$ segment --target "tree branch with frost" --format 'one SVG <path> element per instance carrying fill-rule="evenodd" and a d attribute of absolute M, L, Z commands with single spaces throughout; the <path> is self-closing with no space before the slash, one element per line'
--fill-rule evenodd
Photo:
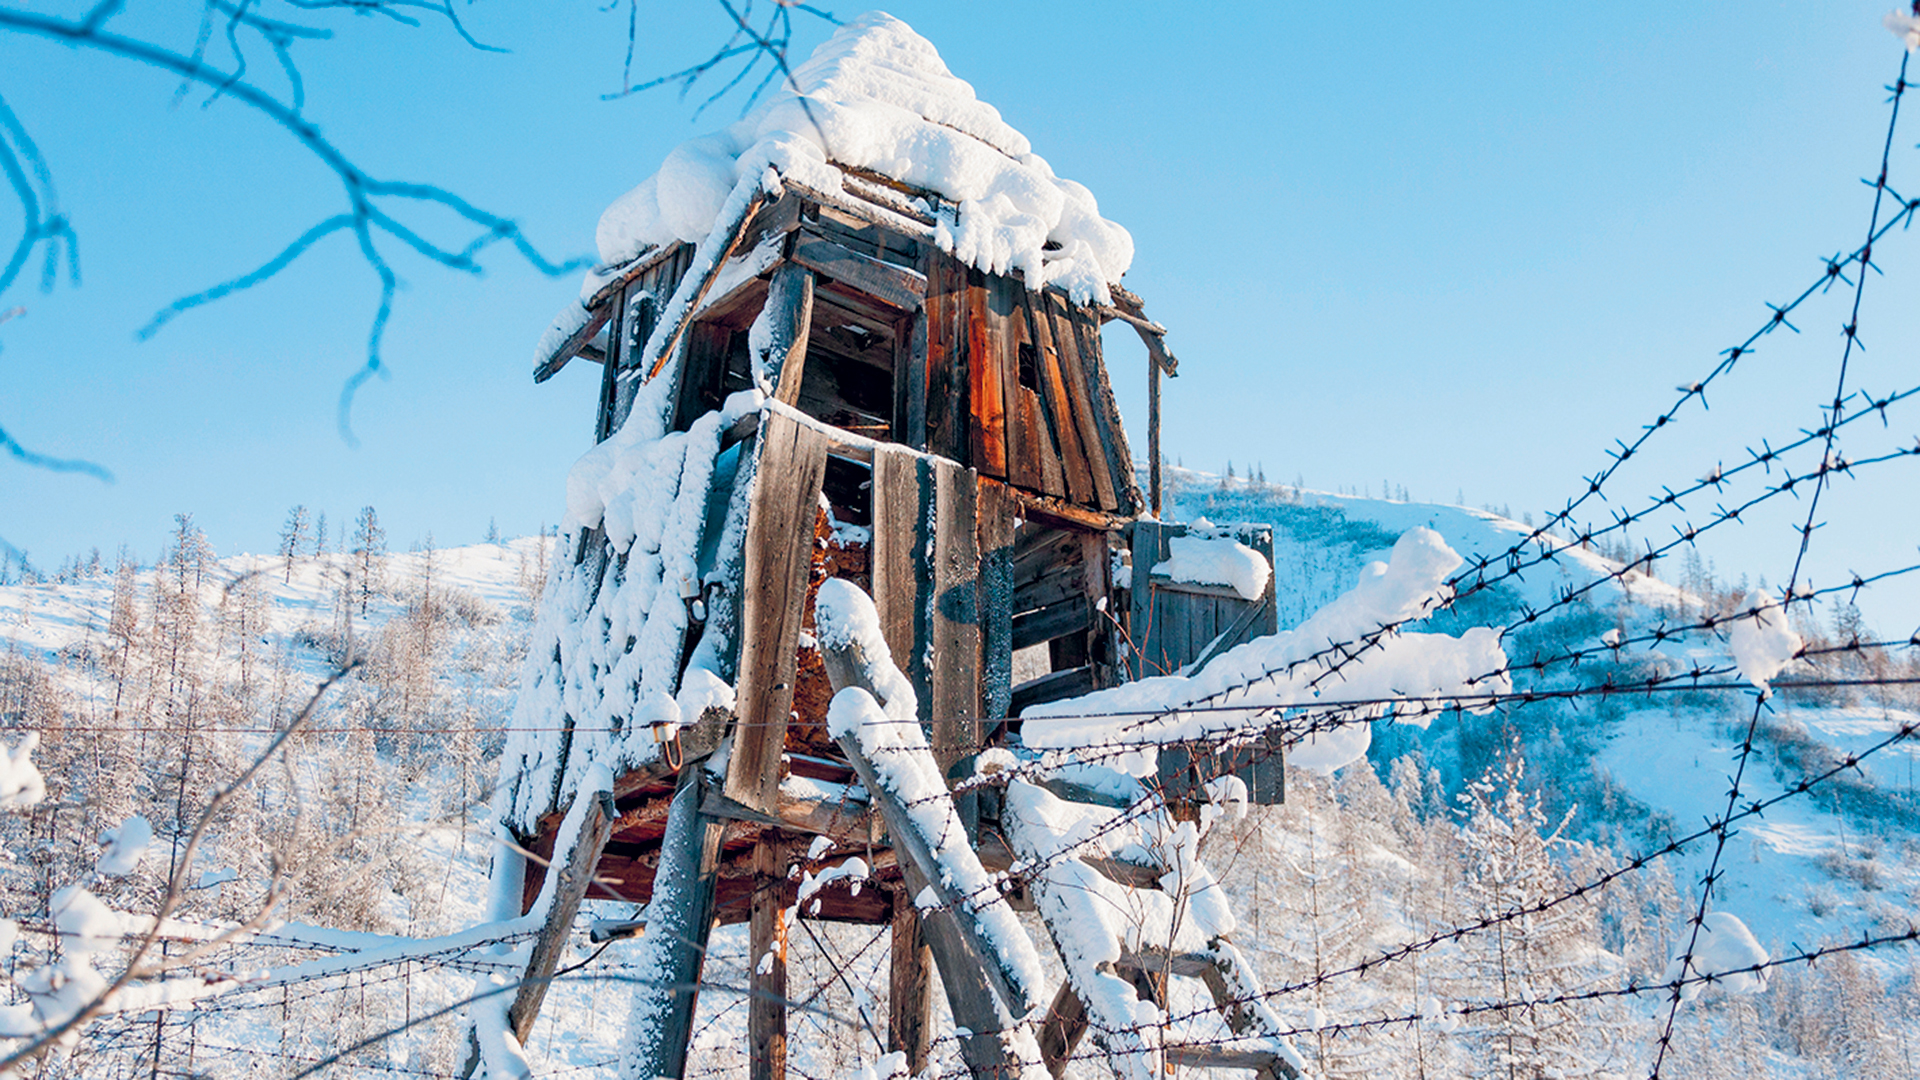
<path fill-rule="evenodd" d="M 328 31 L 259 16 L 256 0 L 211 3 L 192 51 L 184 53 L 107 28 L 120 9 L 115 0 L 107 0 L 76 21 L 14 8 L 0 8 L 0 31 L 52 40 L 165 72 L 210 91 L 209 104 L 224 97 L 238 102 L 281 127 L 339 180 L 345 209 L 318 222 L 257 267 L 177 300 L 158 311 L 137 334 L 144 341 L 176 316 L 265 281 L 285 269 L 322 240 L 340 233 L 350 236 L 378 282 L 378 304 L 368 332 L 366 362 L 343 385 L 337 421 L 343 438 L 354 444 L 349 415 L 354 394 L 369 377 L 386 374 L 381 345 L 400 281 L 381 243 L 396 244 L 448 269 L 477 275 L 483 271 L 476 257 L 491 246 L 506 245 L 540 272 L 556 277 L 586 264 L 584 259 L 553 261 L 537 250 L 511 219 L 481 208 L 438 185 L 378 178 L 329 141 L 303 113 L 305 91 L 290 49 L 296 41 L 324 39 Z M 9 286 L 35 247 L 45 244 L 49 264 L 42 283 L 48 286 L 63 242 L 77 283 L 72 231 L 51 200 L 51 178 L 23 129 L 0 101 L 0 163 L 25 214 L 27 226 L 0 276 L 0 292 Z M 467 42 L 485 49 L 462 28 L 449 0 L 438 4 L 417 0 L 287 0 L 292 6 L 310 11 L 339 8 L 361 15 L 381 14 L 411 26 L 418 23 L 408 10 L 430 11 L 446 17 Z M 249 78 L 242 32 L 258 36 L 273 51 L 289 81 L 287 100 L 275 95 Z M 451 212 L 470 231 L 461 243 L 433 240 L 402 218 L 411 210 L 430 207 Z M 213 13 L 226 14 L 225 37 L 234 56 L 229 67 L 211 62 L 205 54 Z M 27 182 L 21 161 L 35 164 L 40 183 Z"/>
<path fill-rule="evenodd" d="M 63 1019 L 32 1035 L 27 1044 L 0 1058 L 0 1075 L 10 1075 L 20 1065 L 38 1059 L 76 1033 L 91 1020 L 110 1009 L 116 997 L 138 980 L 149 979 L 166 968 L 146 964 L 146 958 L 163 938 L 163 933 L 185 890 L 185 880 L 201 842 L 218 813 L 241 792 L 268 763 L 278 757 L 288 741 L 308 724 L 328 690 L 362 664 L 359 659 L 349 659 L 317 686 L 301 709 L 236 778 L 214 794 L 201 812 L 168 881 L 166 891 L 147 930 L 140 937 L 119 975 Z M 34 802 L 32 779 L 25 773 L 33 767 L 25 758 L 35 737 L 30 734 L 28 742 L 9 756 L 6 767 L 0 770 L 0 810 Z M 271 910 L 277 895 L 271 888 L 264 909 Z"/>
<path fill-rule="evenodd" d="M 837 27 L 840 21 L 828 11 L 793 0 L 776 0 L 764 25 L 757 30 L 752 22 L 753 1 L 747 0 L 737 8 L 730 0 L 716 0 L 733 27 L 728 37 L 703 61 L 638 84 L 631 82 L 638 27 L 638 0 L 628 0 L 628 40 L 620 90 L 601 95 L 603 100 L 615 100 L 669 84 L 677 84 L 682 101 L 700 80 L 733 60 L 745 56 L 745 63 L 697 107 L 696 116 L 745 81 L 765 59 L 770 61 L 768 69 L 743 104 L 743 115 L 761 96 L 776 77 L 784 77 L 789 86 L 793 85 L 792 72 L 787 59 L 794 33 L 792 14 L 798 10 Z M 811 107 L 801 100 L 811 119 Z"/>

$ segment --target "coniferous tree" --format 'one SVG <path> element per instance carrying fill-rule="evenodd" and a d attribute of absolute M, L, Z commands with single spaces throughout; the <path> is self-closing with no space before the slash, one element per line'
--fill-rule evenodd
<path fill-rule="evenodd" d="M 329 539 L 327 518 L 325 512 L 322 511 L 318 513 L 312 539 L 312 552 L 317 557 L 329 553 Z"/>
<path fill-rule="evenodd" d="M 285 561 L 285 572 L 284 581 L 290 582 L 294 560 L 308 542 L 309 521 L 307 508 L 303 505 L 296 505 L 290 511 L 280 536 L 279 553 Z"/>
<path fill-rule="evenodd" d="M 370 505 L 363 508 L 356 520 L 352 552 L 355 559 L 355 571 L 358 577 L 357 589 L 360 614 L 365 617 L 371 599 L 383 579 L 386 550 L 386 536 L 378 521 L 374 508 Z"/>

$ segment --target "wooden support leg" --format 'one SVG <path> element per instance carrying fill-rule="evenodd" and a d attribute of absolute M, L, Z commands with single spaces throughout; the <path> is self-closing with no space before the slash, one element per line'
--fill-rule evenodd
<path fill-rule="evenodd" d="M 583 822 L 573 849 L 564 855 L 551 905 L 508 1015 L 515 1037 L 525 1045 L 561 957 L 571 925 L 588 890 L 601 853 L 609 839 L 615 814 L 611 795 L 599 791 Z"/>
<path fill-rule="evenodd" d="M 1041 1028 L 1039 1042 L 1044 1063 L 1053 1077 L 1061 1077 L 1074 1050 L 1089 1026 L 1084 1005 L 1069 981 L 1063 980 Z"/>
<path fill-rule="evenodd" d="M 930 1021 L 932 956 L 921 937 L 919 916 L 905 887 L 894 890 L 890 965 L 888 1051 L 906 1053 L 908 1073 L 917 1075 L 926 1070 L 930 1045 Z"/>
<path fill-rule="evenodd" d="M 655 987 L 643 989 L 630 1031 L 632 1047 L 625 1075 L 653 1078 L 683 1078 L 699 985 L 712 925 L 717 864 L 724 823 L 701 813 L 704 762 L 689 761 L 682 768 L 662 839 L 645 934 Z"/>
<path fill-rule="evenodd" d="M 749 1032 L 750 1040 L 751 1080 L 785 1080 L 787 1056 L 786 1003 L 787 931 L 783 902 L 787 852 L 783 844 L 763 839 L 756 847 L 751 917 Z"/>

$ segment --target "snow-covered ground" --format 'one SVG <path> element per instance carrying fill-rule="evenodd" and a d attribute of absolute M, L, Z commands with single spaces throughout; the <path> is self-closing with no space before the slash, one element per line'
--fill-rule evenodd
<path fill-rule="evenodd" d="M 486 923 L 486 801 L 550 540 L 388 555 L 362 616 L 352 556 L 251 557 L 210 561 L 200 568 L 193 676 L 211 701 L 247 701 L 258 724 L 207 720 L 195 745 L 230 770 L 341 660 L 347 636 L 370 663 L 329 696 L 289 779 L 263 783 L 258 823 L 226 825 L 193 871 L 188 916 L 218 925 L 253 913 L 269 873 L 260 846 L 290 819 L 332 843 L 326 868 L 297 865 L 286 927 L 204 970 L 234 974 L 306 963 L 341 972 L 323 978 L 234 989 L 158 1021 L 165 1052 L 215 1075 L 289 1075 L 365 1037 L 452 1004 L 512 967 L 497 957 L 418 944 Z M 1233 906 L 1241 945 L 1271 986 L 1301 985 L 1273 1002 L 1283 1022 L 1314 1032 L 1411 1007 L 1428 1019 L 1417 1036 L 1295 1035 L 1302 1050 L 1326 1075 L 1393 1075 L 1446 1062 L 1468 1068 L 1494 1029 L 1451 1011 L 1479 999 L 1473 938 L 1423 951 L 1417 969 L 1317 985 L 1313 976 L 1470 918 L 1476 878 L 1466 847 L 1475 824 L 1526 816 L 1493 799 L 1504 745 L 1527 755 L 1524 781 L 1559 867 L 1539 887 L 1563 887 L 1719 816 L 1754 697 L 1751 691 L 1586 705 L 1542 704 L 1438 721 L 1425 733 L 1379 725 L 1370 758 L 1329 779 L 1290 775 L 1288 805 L 1218 828 L 1205 853 Z M 141 910 L 165 864 L 182 742 L 156 683 L 162 610 L 177 566 L 131 577 L 140 673 L 116 675 L 115 576 L 0 587 L 7 726 L 26 724 L 35 700 L 19 665 L 37 663 L 74 732 L 114 729 L 116 680 L 141 688 L 145 724 L 160 758 L 128 764 L 134 779 L 117 787 L 77 750 L 110 746 L 51 737 L 41 752 L 58 805 L 13 827 L 5 915 L 31 928 L 50 888 L 83 879 L 104 850 L 94 837 L 138 807 L 159 833 L 145 865 L 122 885 L 99 879 L 91 888 L 122 910 Z M 1724 855 L 1717 909 L 1737 916 L 1773 956 L 1905 925 L 1920 890 L 1913 744 L 1902 743 L 1867 758 L 1847 782 L 1791 798 L 1740 824 Z M 1529 529 L 1482 510 L 1330 495 L 1179 474 L 1169 518 L 1273 523 L 1283 630 L 1321 609 L 1413 527 L 1430 528 L 1468 559 L 1500 555 Z M 795 937 L 792 980 L 820 997 L 792 1020 L 794 1068 L 804 1075 L 847 1075 L 879 1056 L 884 1029 L 885 933 L 820 924 Z M 537 1076 L 611 1076 L 623 1050 L 645 950 L 624 941 L 555 985 L 527 1048 Z M 1786 793 L 1806 772 L 1875 745 L 1917 718 L 1910 707 L 1783 693 L 1768 704 L 1743 785 L 1742 803 Z M 1661 877 L 1578 917 L 1573 958 L 1586 988 L 1656 977 L 1695 897 L 1709 848 L 1702 842 L 1664 863 L 1676 896 L 1660 901 Z M 1836 979 L 1830 966 L 1794 982 L 1785 972 L 1763 996 L 1691 1004 L 1677 1053 L 1752 1036 L 1772 1076 L 1837 1076 L 1837 1052 L 1785 1031 Z M 1591 648 L 1702 607 L 1701 597 L 1637 574 L 1507 641 L 1510 656 L 1531 648 Z M 745 1074 L 747 934 L 736 926 L 715 933 L 693 1053 L 718 1075 Z M 1416 630 L 1457 635 L 1476 621 L 1496 625 L 1618 568 L 1599 554 L 1575 548 Z M 457 1071 L 466 1049 L 457 1012 L 355 1052 L 340 1075 Z M 64 1066 L 68 1075 L 132 1076 L 157 1027 L 152 1014 L 106 1021 Z M 1644 1069 L 1651 1002 L 1581 1015 L 1624 1049 L 1610 1056 L 1582 1043 L 1598 1076 Z M 1731 662 L 1721 637 L 1697 633 L 1619 661 L 1621 671 Z M 1911 997 L 1912 953 L 1897 946 L 1861 958 L 1891 1001 Z M 596 902 L 583 917 L 628 918 L 632 906 Z M 423 647 L 427 683 L 409 684 L 406 659 Z M 28 966 L 43 945 L 24 931 L 14 959 Z M 386 965 L 370 952 L 395 948 L 415 959 Z M 1055 956 L 1040 950 L 1048 986 L 1061 976 Z M 592 957 L 581 935 L 563 967 Z M 1563 686 L 1595 675 L 1584 670 L 1552 676 Z M 1035 942 L 1047 933 L 1022 915 Z"/>

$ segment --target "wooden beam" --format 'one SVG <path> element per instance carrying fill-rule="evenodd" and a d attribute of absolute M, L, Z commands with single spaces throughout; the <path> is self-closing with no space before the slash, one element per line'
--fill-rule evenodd
<path fill-rule="evenodd" d="M 699 811 L 705 774 L 704 763 L 691 762 L 681 771 L 650 893 L 648 934 L 663 942 L 666 963 L 645 975 L 655 984 L 644 992 L 667 998 L 668 1008 L 639 1012 L 626 1037 L 637 1067 L 634 1076 L 683 1078 L 700 982 L 712 924 L 723 824 L 704 817 Z"/>
<path fill-rule="evenodd" d="M 532 380 L 537 384 L 544 383 L 565 366 L 582 347 L 593 338 L 608 321 L 613 304 L 610 303 L 588 308 L 587 320 L 561 343 L 556 350 L 536 366 Z"/>
<path fill-rule="evenodd" d="M 814 301 L 814 277 L 805 267 L 784 262 L 773 272 L 764 306 L 755 326 L 766 326 L 765 346 L 755 358 L 777 400 L 792 404 L 798 401 L 803 377 Z"/>
<path fill-rule="evenodd" d="M 838 210 L 869 224 L 873 224 L 926 244 L 931 244 L 935 237 L 934 227 L 893 210 L 852 196 L 818 190 L 795 178 L 783 176 L 781 181 L 789 191 L 796 192 L 812 202 Z"/>
<path fill-rule="evenodd" d="M 777 411 L 762 412 L 757 463 L 745 540 L 740 625 L 741 648 L 737 686 L 738 717 L 724 791 L 728 797 L 765 814 L 776 811 L 781 760 L 796 674 L 796 660 L 812 547 L 795 539 L 811 535 L 824 473 L 827 441 L 819 432 Z"/>
<path fill-rule="evenodd" d="M 657 375 L 674 352 L 680 338 L 699 310 L 722 269 L 738 248 L 747 233 L 750 222 L 763 204 L 763 197 L 756 195 L 743 207 L 739 217 L 732 224 L 728 243 L 702 274 L 684 310 L 679 313 L 657 356 L 652 359 L 645 377 L 649 382 Z"/>
<path fill-rule="evenodd" d="M 917 1076 L 926 1070 L 932 1038 L 931 994 L 932 956 L 922 937 L 919 916 L 907 888 L 894 889 L 889 981 L 887 1052 L 905 1052 L 908 1074 Z"/>
<path fill-rule="evenodd" d="M 979 560 L 975 519 L 977 480 L 972 470 L 937 458 L 933 464 L 934 498 L 933 568 L 928 640 L 932 655 L 928 698 L 923 717 L 929 724 L 930 745 L 943 776 L 956 762 L 980 749 L 980 637 L 978 585 Z M 971 823 L 971 816 L 963 806 L 962 817 Z"/>
<path fill-rule="evenodd" d="M 810 230 L 801 229 L 793 253 L 793 261 L 826 277 L 846 284 L 873 298 L 905 311 L 916 311 L 923 306 L 927 289 L 926 278 L 919 273 L 860 254 Z"/>
<path fill-rule="evenodd" d="M 567 855 L 549 908 L 508 1015 L 512 1031 L 523 1046 L 526 1042 L 564 952 L 573 921 L 590 886 L 598 860 L 611 832 L 613 805 L 610 795 L 602 792 L 592 795 L 573 846 Z"/>
<path fill-rule="evenodd" d="M 871 494 L 873 543 L 870 563 L 873 594 L 883 637 L 898 665 L 909 670 L 914 666 L 915 646 L 925 632 L 926 618 L 918 583 L 931 571 L 927 554 L 930 501 L 922 485 L 923 459 L 902 448 L 884 445 L 874 448 Z"/>
<path fill-rule="evenodd" d="M 1047 1013 L 1039 1035 L 1039 1043 L 1043 1062 L 1052 1076 L 1058 1078 L 1063 1076 L 1073 1052 L 1085 1034 L 1089 1025 L 1084 1004 L 1068 980 L 1063 980 Z"/>
<path fill-rule="evenodd" d="M 974 1075 L 998 1076 L 1018 1070 L 999 1031 L 1003 1016 L 1022 1017 L 1029 1011 L 1024 992 L 1001 964 L 999 954 L 981 936 L 972 911 L 1005 901 L 1002 897 L 956 896 L 936 855 L 907 805 L 882 782 L 855 732 L 837 740 L 883 815 L 909 897 L 929 896 L 936 905 L 921 912 L 921 930 L 939 968 L 955 1024 L 976 1034 L 960 1039 L 961 1055 Z M 876 693 L 871 671 L 881 658 L 869 657 L 857 639 L 824 649 L 823 659 L 836 692 L 851 685 Z"/>
<path fill-rule="evenodd" d="M 764 838 L 755 847 L 750 924 L 749 1028 L 750 1080 L 784 1080 L 787 1070 L 787 934 L 784 890 L 789 852 L 781 842 Z"/>

